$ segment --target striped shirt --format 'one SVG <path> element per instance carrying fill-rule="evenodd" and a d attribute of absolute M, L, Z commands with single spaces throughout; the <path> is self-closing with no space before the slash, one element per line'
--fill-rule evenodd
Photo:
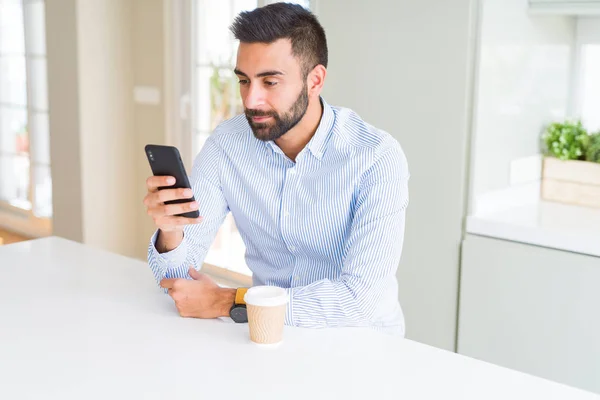
<path fill-rule="evenodd" d="M 190 265 L 200 269 L 208 250 L 228 212 L 232 213 L 246 248 L 245 260 L 253 275 L 253 285 L 271 285 L 286 288 L 289 298 L 285 321 L 287 325 L 316 328 L 323 327 L 364 326 L 404 336 L 404 317 L 399 303 L 396 273 L 401 255 L 408 195 L 409 174 L 406 159 L 398 142 L 388 134 L 366 123 L 350 109 L 332 107 L 323 101 L 323 115 L 314 136 L 292 162 L 273 141 L 265 142 L 255 138 L 244 115 L 237 116 L 219 125 L 208 139 L 195 160 L 190 180 L 203 222 L 185 227 L 183 242 L 174 250 L 161 254 L 155 249 L 156 232 L 151 240 L 148 255 L 149 264 L 156 279 L 179 277 L 189 279 L 188 270 Z"/>

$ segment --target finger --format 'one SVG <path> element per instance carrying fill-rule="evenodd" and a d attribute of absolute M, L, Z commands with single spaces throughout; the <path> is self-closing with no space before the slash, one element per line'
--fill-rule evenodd
<path fill-rule="evenodd" d="M 169 216 L 174 216 L 191 211 L 197 210 L 198 206 L 197 202 L 193 202 L 174 204 L 160 205 L 153 207 L 149 207 L 147 211 L 150 216 L 157 218 Z"/>
<path fill-rule="evenodd" d="M 181 189 L 168 189 L 162 190 L 156 193 L 157 199 L 162 203 L 173 200 L 177 200 L 190 199 L 195 196 L 193 191 L 192 193 L 192 189 L 183 188 Z"/>
<path fill-rule="evenodd" d="M 166 201 L 191 199 L 193 196 L 193 190 L 186 188 L 179 189 L 167 189 L 148 193 L 145 199 L 144 204 L 150 207 L 153 207 L 164 204 Z"/>
<path fill-rule="evenodd" d="M 151 176 L 147 179 L 146 183 L 148 190 L 153 192 L 158 190 L 159 187 L 169 186 L 174 185 L 176 181 L 174 177 L 170 176 Z"/>
<path fill-rule="evenodd" d="M 191 278 L 195 280 L 199 280 L 202 279 L 202 274 L 195 269 L 194 267 L 190 267 L 188 272 Z"/>
<path fill-rule="evenodd" d="M 162 288 L 169 289 L 173 289 L 174 285 L 177 280 L 176 278 L 165 278 L 160 281 L 160 285 Z"/>

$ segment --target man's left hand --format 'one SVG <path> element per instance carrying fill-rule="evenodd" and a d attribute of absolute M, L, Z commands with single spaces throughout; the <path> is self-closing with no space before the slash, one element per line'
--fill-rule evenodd
<path fill-rule="evenodd" d="M 179 313 L 182 317 L 203 318 L 207 319 L 228 316 L 235 299 L 236 289 L 221 288 L 209 277 L 205 274 L 200 273 L 190 266 L 189 275 L 193 280 L 178 278 L 175 279 L 171 278 L 161 280 L 160 286 L 167 289 L 169 294 L 173 299 Z"/>

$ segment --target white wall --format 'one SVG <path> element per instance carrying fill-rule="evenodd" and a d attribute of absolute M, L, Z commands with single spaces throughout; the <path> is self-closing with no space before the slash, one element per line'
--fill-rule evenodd
<path fill-rule="evenodd" d="M 131 95 L 133 86 L 131 49 L 132 45 L 131 27 L 133 4 L 132 0 L 105 0 L 101 1 L 71 0 L 59 0 L 46 3 L 50 124 L 54 207 L 53 234 L 126 255 L 136 255 L 139 226 L 137 214 L 141 202 L 135 189 L 139 186 L 137 178 L 136 138 L 134 128 L 134 109 Z"/>
<path fill-rule="evenodd" d="M 135 134 L 133 127 L 131 36 L 132 2 L 120 0 L 87 1 L 80 0 L 78 4 L 78 43 L 81 142 L 84 242 L 91 245 L 127 255 L 134 255 L 132 247 L 137 233 L 137 228 L 134 217 L 140 202 L 135 202 Z"/>
<path fill-rule="evenodd" d="M 473 196 L 509 187 L 510 161 L 538 154 L 540 150 L 540 137 L 544 125 L 556 119 L 562 119 L 567 116 L 572 75 L 572 59 L 575 40 L 575 22 L 573 18 L 560 16 L 528 16 L 528 0 L 482 0 L 481 32 L 474 127 Z"/>
<path fill-rule="evenodd" d="M 83 241 L 83 218 L 80 137 L 79 96 L 79 83 L 80 75 L 77 61 L 78 53 L 77 43 L 78 33 L 76 0 L 58 0 L 46 3 L 46 30 L 48 69 L 48 90 L 51 168 L 53 191 L 53 233 L 72 240 Z"/>
<path fill-rule="evenodd" d="M 165 26 L 165 4 L 169 3 L 162 0 L 133 0 L 133 18 L 129 25 L 133 35 L 132 59 L 134 74 L 134 86 L 144 86 L 157 88 L 161 94 L 160 104 L 134 104 L 135 132 L 136 141 L 131 156 L 135 158 L 135 211 L 137 230 L 134 246 L 134 256 L 146 260 L 148 242 L 155 228 L 151 219 L 146 213 L 142 200 L 146 193 L 145 179 L 152 174 L 144 151 L 144 146 L 149 143 L 160 144 L 167 144 L 167 138 L 170 134 L 166 119 L 170 107 L 172 111 L 178 110 L 175 105 L 167 103 L 166 89 L 168 85 L 166 78 L 171 71 L 167 69 L 165 52 L 166 44 L 166 31 L 171 26 Z"/>
<path fill-rule="evenodd" d="M 391 133 L 403 145 L 411 169 L 410 194 L 403 255 L 398 274 L 401 303 L 406 315 L 407 337 L 443 348 L 454 349 L 457 312 L 459 253 L 465 202 L 467 146 L 470 116 L 470 89 L 475 41 L 476 1 L 466 0 L 393 1 L 379 0 L 316 0 L 316 12 L 327 33 L 330 59 L 324 97 L 332 104 L 353 108 L 368 122 Z"/>

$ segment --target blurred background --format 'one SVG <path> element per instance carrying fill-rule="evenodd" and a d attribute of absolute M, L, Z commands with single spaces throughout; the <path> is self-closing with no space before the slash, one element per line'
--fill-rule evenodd
<path fill-rule="evenodd" d="M 392 134 L 403 146 L 412 173 L 403 257 L 398 270 L 399 297 L 407 318 L 407 336 L 417 341 L 600 393 L 600 200 L 600 0 L 305 0 L 296 2 L 316 13 L 327 33 L 330 64 L 323 96 L 329 103 L 354 109 L 367 122 Z M 227 29 L 237 13 L 273 2 L 265 0 L 0 0 L 0 242 L 9 243 L 54 235 L 143 260 L 154 227 L 142 203 L 150 170 L 142 147 L 148 143 L 177 145 L 188 167 L 217 124 L 243 111 L 233 70 L 238 46 Z M 244 247 L 230 215 L 218 234 L 206 260 L 208 273 L 235 284 L 248 284 L 250 273 L 244 262 Z"/>

